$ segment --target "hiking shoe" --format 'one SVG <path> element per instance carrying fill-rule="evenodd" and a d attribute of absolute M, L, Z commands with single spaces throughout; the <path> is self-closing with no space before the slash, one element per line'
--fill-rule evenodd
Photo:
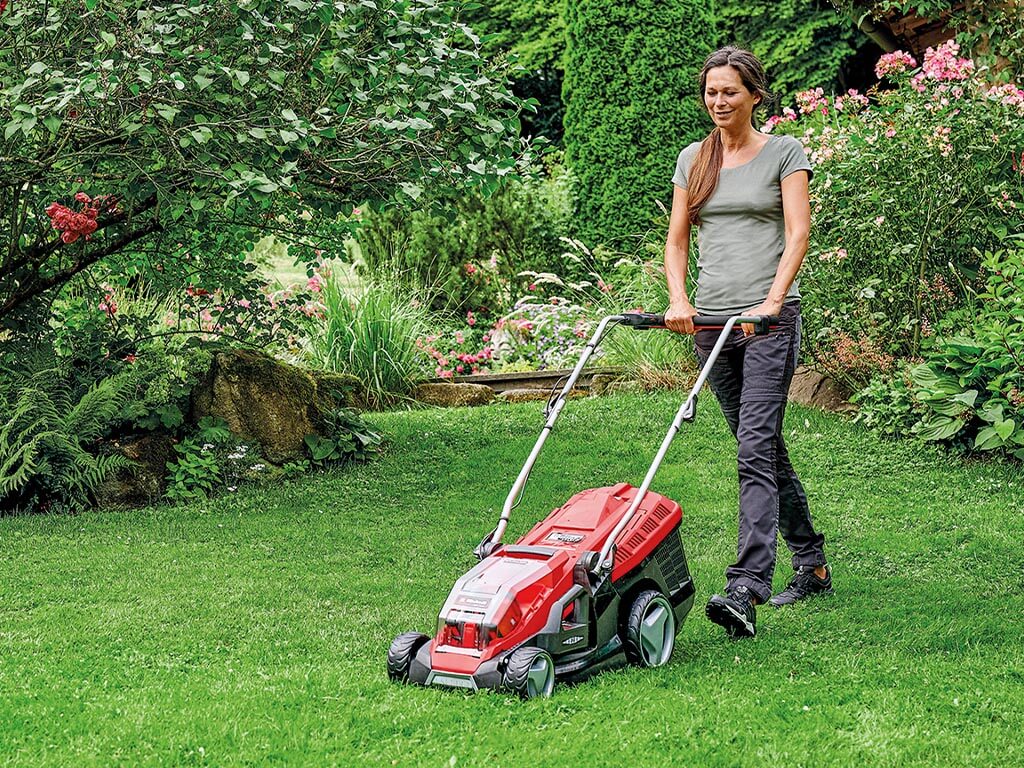
<path fill-rule="evenodd" d="M 824 580 L 816 576 L 814 567 L 806 566 L 800 567 L 785 589 L 770 598 L 770 603 L 774 606 L 779 607 L 791 604 L 814 595 L 825 594 L 833 594 L 830 566 L 825 565 L 826 575 Z"/>
<path fill-rule="evenodd" d="M 727 590 L 726 596 L 714 595 L 709 599 L 705 609 L 707 617 L 713 622 L 724 627 L 730 638 L 754 637 L 756 629 L 756 617 L 754 603 L 754 597 L 747 587 L 741 586 Z"/>

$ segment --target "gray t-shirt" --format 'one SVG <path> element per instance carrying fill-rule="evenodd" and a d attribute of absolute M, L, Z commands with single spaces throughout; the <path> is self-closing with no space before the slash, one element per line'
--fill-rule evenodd
<path fill-rule="evenodd" d="M 701 314 L 734 314 L 757 306 L 765 300 L 774 280 L 785 245 L 785 228 L 780 181 L 795 171 L 806 170 L 810 178 L 812 170 L 803 147 L 797 139 L 783 135 L 772 136 L 753 159 L 738 167 L 722 169 L 716 189 L 700 212 L 698 274 L 694 306 Z M 678 157 L 673 183 L 686 189 L 690 168 L 701 144 L 693 143 L 684 149 Z M 786 300 L 799 298 L 798 282 L 794 281 L 787 295 Z"/>

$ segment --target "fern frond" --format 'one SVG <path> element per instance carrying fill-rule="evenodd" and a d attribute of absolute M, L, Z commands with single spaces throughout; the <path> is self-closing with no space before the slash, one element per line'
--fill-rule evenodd
<path fill-rule="evenodd" d="M 64 426 L 68 433 L 76 435 L 80 441 L 90 442 L 101 437 L 125 404 L 127 397 L 127 381 L 119 376 L 97 381 L 71 409 Z"/>

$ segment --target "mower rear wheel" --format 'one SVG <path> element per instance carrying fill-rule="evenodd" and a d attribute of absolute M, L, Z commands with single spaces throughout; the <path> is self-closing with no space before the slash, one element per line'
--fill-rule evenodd
<path fill-rule="evenodd" d="M 667 663 L 673 652 L 676 628 L 675 616 L 670 602 L 659 590 L 644 590 L 633 601 L 627 621 L 624 649 L 629 662 L 642 667 L 656 667 Z"/>
<path fill-rule="evenodd" d="M 523 699 L 529 699 L 539 697 L 549 697 L 553 690 L 555 679 L 555 669 L 553 660 L 547 652 L 539 648 L 531 647 L 521 647 L 512 652 L 508 660 L 503 679 L 504 685 Z"/>
<path fill-rule="evenodd" d="M 387 662 L 388 677 L 393 681 L 404 683 L 408 682 L 410 666 L 417 653 L 424 643 L 428 642 L 430 638 L 426 635 L 418 632 L 410 631 L 398 635 L 392 643 L 388 651 Z"/>

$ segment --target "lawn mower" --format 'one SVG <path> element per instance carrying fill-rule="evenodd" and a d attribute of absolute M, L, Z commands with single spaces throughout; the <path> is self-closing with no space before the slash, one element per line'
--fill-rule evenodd
<path fill-rule="evenodd" d="M 502 537 L 539 454 L 583 368 L 607 332 L 617 324 L 641 330 L 664 327 L 664 316 L 645 313 L 624 313 L 603 318 L 560 392 L 548 402 L 545 425 L 505 502 L 498 524 L 473 551 L 481 561 L 456 582 L 439 614 L 435 636 L 406 631 L 394 639 L 387 654 L 387 675 L 395 681 L 470 690 L 486 688 L 508 690 L 524 698 L 551 696 L 556 680 L 574 682 L 599 670 L 625 663 L 651 668 L 665 664 L 673 652 L 676 632 L 693 605 L 695 590 L 679 533 L 682 511 L 678 503 L 648 489 L 682 421 L 694 421 L 698 393 L 735 324 L 752 323 L 757 334 L 767 333 L 777 320 L 769 317 L 695 317 L 695 327 L 722 329 L 708 361 L 676 415 L 640 487 L 625 483 L 580 491 L 513 544 L 502 544 Z"/>

